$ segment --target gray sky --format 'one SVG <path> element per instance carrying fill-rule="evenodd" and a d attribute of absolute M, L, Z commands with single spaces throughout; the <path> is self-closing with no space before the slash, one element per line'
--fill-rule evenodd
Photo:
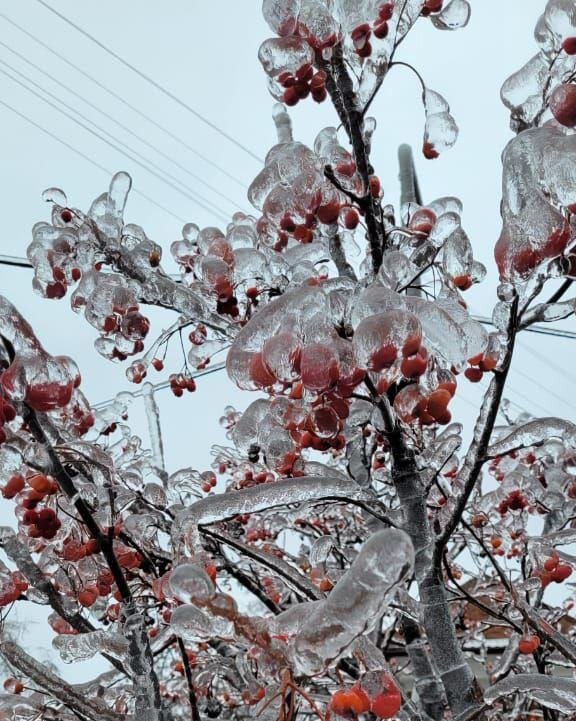
<path fill-rule="evenodd" d="M 389 202 L 398 203 L 396 148 L 402 141 L 413 144 L 424 199 L 456 194 L 464 203 L 463 223 L 472 241 L 476 257 L 489 267 L 488 281 L 466 295 L 474 312 L 490 315 L 497 281 L 491 252 L 499 232 L 500 154 L 509 137 L 508 116 L 498 97 L 501 82 L 536 52 L 532 32 L 545 0 L 484 0 L 474 3 L 470 26 L 456 33 L 442 33 L 421 21 L 405 42 L 398 59 L 409 61 L 421 72 L 428 86 L 446 96 L 462 132 L 456 147 L 437 160 L 428 162 L 419 155 L 424 121 L 418 82 L 406 68 L 394 68 L 371 110 L 378 122 L 372 158 Z M 276 139 L 270 113 L 273 102 L 257 57 L 258 45 L 271 34 L 261 17 L 259 0 L 208 2 L 197 0 L 101 0 L 97 3 L 51 0 L 51 4 L 263 158 Z M 80 74 L 0 17 L 1 41 L 73 89 L 80 97 L 71 95 L 0 44 L 0 58 L 171 173 L 185 193 L 200 193 L 228 215 L 235 209 L 248 209 L 245 190 Z M 109 176 L 0 105 L 0 177 L 3 226 L 0 238 L 0 253 L 24 256 L 34 222 L 48 219 L 48 207 L 42 203 L 41 192 L 52 185 L 64 189 L 71 205 L 84 209 L 108 186 Z M 0 11 L 188 144 L 248 185 L 261 165 L 141 79 L 33 0 L 1 0 Z M 110 363 L 93 352 L 94 330 L 69 308 L 68 300 L 46 301 L 32 294 L 30 271 L 0 267 L 0 289 L 32 323 L 49 352 L 74 356 L 83 373 L 83 390 L 94 403 L 130 386 L 124 378 L 124 366 Z M 137 188 L 186 221 L 225 227 L 211 214 L 14 83 L 0 72 L 0 99 L 111 171 L 128 170 Z M 244 408 L 256 396 L 236 391 L 221 373 L 199 381 L 197 393 L 177 400 L 167 390 L 159 397 L 169 471 L 188 465 L 204 470 L 209 462 L 209 445 L 225 440 L 217 421 L 225 404 Z M 574 418 L 573 403 L 576 375 L 569 372 L 574 346 L 567 341 L 527 333 L 521 341 L 511 375 L 509 398 L 533 412 Z M 168 269 L 175 270 L 169 258 L 169 243 L 179 238 L 182 222 L 132 192 L 125 219 L 142 225 L 150 237 L 163 246 Z M 292 110 L 295 137 L 310 145 L 320 128 L 338 123 L 329 103 L 319 106 L 308 100 Z M 80 100 L 90 101 L 235 202 L 225 201 Z M 458 420 L 471 425 L 480 390 L 463 381 L 454 406 Z M 166 314 L 149 312 L 156 335 L 170 320 Z M 134 412 L 132 426 L 146 438 L 141 412 Z M 10 519 L 11 510 L 0 504 L 3 523 Z M 82 669 L 75 666 L 69 677 L 81 679 Z M 576 330 L 573 319 L 559 325 Z"/>

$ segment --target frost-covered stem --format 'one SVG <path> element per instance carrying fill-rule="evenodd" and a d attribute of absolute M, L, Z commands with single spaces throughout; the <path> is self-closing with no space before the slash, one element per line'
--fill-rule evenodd
<path fill-rule="evenodd" d="M 330 239 L 329 243 L 330 255 L 340 275 L 341 276 L 348 277 L 354 281 L 358 280 L 352 267 L 348 262 L 342 245 L 340 235 L 336 232 Z"/>
<path fill-rule="evenodd" d="M 469 499 L 477 483 L 482 468 L 486 460 L 486 455 L 499 410 L 513 354 L 517 329 L 518 295 L 511 304 L 508 326 L 508 338 L 505 355 L 501 367 L 494 371 L 494 375 L 485 396 L 474 430 L 474 436 L 465 458 L 460 475 L 462 491 L 457 500 L 453 511 L 442 532 L 436 540 L 435 559 L 435 565 L 440 565 L 443 550 L 460 521 Z"/>
<path fill-rule="evenodd" d="M 201 721 L 201 717 L 198 708 L 196 695 L 193 683 L 191 668 L 187 652 L 184 644 L 181 638 L 178 637 L 177 641 L 183 664 L 188 688 L 188 695 L 191 711 L 192 721 Z"/>
<path fill-rule="evenodd" d="M 378 393 L 369 377 L 365 382 L 384 419 L 393 462 L 392 477 L 404 515 L 404 529 L 410 537 L 414 548 L 415 558 L 414 572 L 419 592 L 424 627 L 432 653 L 432 658 L 443 684 L 449 707 L 455 717 L 467 715 L 478 707 L 479 688 L 459 643 L 452 620 L 446 595 L 441 566 L 434 563 L 434 544 L 429 521 L 425 490 L 413 451 L 406 446 L 401 429 L 397 423 L 388 404 Z"/>
<path fill-rule="evenodd" d="M 378 203 L 370 193 L 369 178 L 372 173 L 372 168 L 369 161 L 369 153 L 364 139 L 363 128 L 363 114 L 358 105 L 352 82 L 344 61 L 342 47 L 339 43 L 334 49 L 331 63 L 322 63 L 321 67 L 326 71 L 328 76 L 326 86 L 335 107 L 346 128 L 351 143 L 358 172 L 363 180 L 364 194 L 359 200 L 360 207 L 364 212 L 366 223 L 374 273 L 378 272 L 383 259 L 384 231 L 382 224 L 378 218 Z"/>
<path fill-rule="evenodd" d="M 17 644 L 8 640 L 1 640 L 0 645 L 0 652 L 8 662 L 36 684 L 75 713 L 94 721 L 120 721 L 126 717 L 122 715 L 113 713 L 102 703 L 96 699 L 88 699 L 85 694 L 67 683 L 48 668 L 29 655 Z"/>
<path fill-rule="evenodd" d="M 164 452 L 160 419 L 158 406 L 155 397 L 155 390 L 153 384 L 146 382 L 142 388 L 142 395 L 147 418 L 150 439 L 155 466 L 160 470 L 163 483 L 165 484 L 167 480 L 167 476 L 165 468 Z"/>
<path fill-rule="evenodd" d="M 201 552 L 200 526 L 219 522 L 244 513 L 252 513 L 276 507 L 309 502 L 318 502 L 331 500 L 352 503 L 359 499 L 371 500 L 369 495 L 353 481 L 344 477 L 303 476 L 298 478 L 282 480 L 272 484 L 265 484 L 201 499 L 179 513 L 176 517 L 172 531 L 173 541 L 177 546 L 185 535 L 190 551 Z"/>
<path fill-rule="evenodd" d="M 444 586 L 441 567 L 433 563 L 434 544 L 428 518 L 428 512 L 424 490 L 413 452 L 405 446 L 400 427 L 388 434 L 393 460 L 393 479 L 404 514 L 405 522 L 404 528 L 411 538 L 415 553 L 415 576 L 418 586 L 424 626 L 434 660 L 444 687 L 448 703 L 455 717 L 469 713 L 478 703 L 478 689 L 476 681 L 459 643 L 451 616 Z"/>
<path fill-rule="evenodd" d="M 128 641 L 128 664 L 133 676 L 133 691 L 135 699 L 135 716 L 141 721 L 168 721 L 170 715 L 163 711 L 158 678 L 154 668 L 154 661 L 147 632 L 143 622 L 142 614 L 132 600 L 124 603 L 122 614 L 126 636 Z"/>
<path fill-rule="evenodd" d="M 401 626 L 406 644 L 406 650 L 411 663 L 414 679 L 415 687 L 423 709 L 428 716 L 436 721 L 442 718 L 444 711 L 445 699 L 442 685 L 432 664 L 418 624 L 403 614 L 401 621 Z"/>

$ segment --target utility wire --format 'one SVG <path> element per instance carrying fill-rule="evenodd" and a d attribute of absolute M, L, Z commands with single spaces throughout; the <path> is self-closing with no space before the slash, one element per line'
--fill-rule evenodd
<path fill-rule="evenodd" d="M 102 82 L 92 75 L 88 73 L 36 36 L 0 11 L 0 17 L 45 49 L 60 60 L 120 102 L 132 112 L 136 114 L 160 130 L 173 140 L 216 169 L 231 180 L 244 188 L 247 187 L 245 183 L 234 176 L 228 171 L 200 152 L 145 113 L 127 101 L 119 94 L 112 90 Z"/>
<path fill-rule="evenodd" d="M 238 205 L 237 201 L 224 194 L 201 177 L 192 172 L 184 165 L 175 160 L 171 156 L 159 149 L 155 145 L 139 134 L 135 133 L 133 129 L 121 122 L 54 76 L 36 64 L 1 40 L 0 45 L 21 60 L 81 101 L 151 149 L 176 167 L 204 185 L 217 195 L 231 203 L 234 207 Z M 51 94 L 41 86 L 5 61 L 0 61 L 16 73 L 64 105 L 60 98 Z M 71 110 L 98 127 L 94 122 L 70 106 L 66 106 Z M 109 136 L 115 137 L 104 130 Z"/>
<path fill-rule="evenodd" d="M 179 187 L 179 185 L 166 178 L 162 174 L 163 171 L 159 172 L 152 167 L 148 167 L 146 163 L 131 154 L 131 152 L 137 152 L 130 148 L 130 152 L 125 151 L 115 142 L 111 141 L 76 118 L 73 113 L 69 113 L 57 104 L 43 97 L 36 91 L 29 87 L 0 68 L 0 72 L 8 77 L 14 82 L 44 102 L 79 126 L 129 159 L 157 178 L 164 182 L 174 190 L 190 200 L 210 214 L 216 213 L 223 222 L 227 222 L 228 218 L 225 213 L 209 201 L 201 196 L 197 196 Z M 60 101 L 61 106 L 70 107 Z M 50 95 L 49 91 L 43 91 Z"/>
<path fill-rule="evenodd" d="M 82 158 L 109 176 L 114 175 L 112 171 L 91 158 L 33 120 L 9 104 L 0 99 L 0 104 L 27 122 Z M 149 196 L 135 188 L 134 192 L 152 204 L 183 223 L 187 221 L 173 212 Z M 31 268 L 32 265 L 23 260 L 9 257 L 5 260 L 6 256 L 1 256 L 0 264 Z"/>
<path fill-rule="evenodd" d="M 248 155 L 258 162 L 263 164 L 263 160 L 248 148 L 233 137 L 228 134 L 211 121 L 205 117 L 192 107 L 152 78 L 125 59 L 88 32 L 65 15 L 56 10 L 43 0 L 37 0 L 42 6 L 72 27 L 119 62 L 150 84 L 167 97 L 168 97 L 227 140 L 242 150 Z"/>
<path fill-rule="evenodd" d="M 560 329 L 550 328 L 540 325 L 535 325 L 522 328 L 522 332 L 530 332 L 543 334 L 557 337 L 561 337 L 574 340 L 576 337 L 576 332 Z M 491 319 L 486 317 L 473 315 L 472 318 L 481 323 L 486 325 L 495 326 L 495 325 Z"/>

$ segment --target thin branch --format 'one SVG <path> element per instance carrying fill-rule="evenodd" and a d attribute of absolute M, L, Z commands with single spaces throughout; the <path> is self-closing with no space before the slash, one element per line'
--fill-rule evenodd
<path fill-rule="evenodd" d="M 178 637 L 177 642 L 181 656 L 188 688 L 188 696 L 191 709 L 192 721 L 201 721 L 201 717 L 198 708 L 196 693 L 194 688 L 190 664 L 184 643 L 180 637 Z"/>
<path fill-rule="evenodd" d="M 0 651 L 6 660 L 23 674 L 40 687 L 46 690 L 51 696 L 78 713 L 94 721 L 120 721 L 126 717 L 111 711 L 99 700 L 87 698 L 85 692 L 81 692 L 67 683 L 45 666 L 29 655 L 17 644 L 8 640 L 1 640 L 0 645 Z"/>
<path fill-rule="evenodd" d="M 494 371 L 494 376 L 488 389 L 475 427 L 474 438 L 467 452 L 460 476 L 463 488 L 461 493 L 456 501 L 455 507 L 442 532 L 437 538 L 434 559 L 435 565 L 440 566 L 443 551 L 452 534 L 457 527 L 478 480 L 482 467 L 486 460 L 486 454 L 497 417 L 512 359 L 515 343 L 517 328 L 518 295 L 511 305 L 508 327 L 508 341 L 505 356 L 500 369 Z"/>

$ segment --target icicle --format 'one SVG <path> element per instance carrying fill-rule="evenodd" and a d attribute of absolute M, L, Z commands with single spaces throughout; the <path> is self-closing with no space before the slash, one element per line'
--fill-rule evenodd
<path fill-rule="evenodd" d="M 154 462 L 160 472 L 160 476 L 164 485 L 166 485 L 167 479 L 167 475 L 165 467 L 163 444 L 160 419 L 158 406 L 155 397 L 155 393 L 154 386 L 148 382 L 142 386 L 142 395 L 148 423 L 149 434 L 151 443 Z"/>
<path fill-rule="evenodd" d="M 576 425 L 567 421 L 557 418 L 550 417 L 534 420 L 516 428 L 510 433 L 489 447 L 487 455 L 491 457 L 495 457 L 506 454 L 518 449 L 542 444 L 552 438 L 558 438 L 572 447 L 576 447 Z"/>
<path fill-rule="evenodd" d="M 284 105 L 278 103 L 274 105 L 272 115 L 276 128 L 278 139 L 278 143 L 288 143 L 293 141 L 292 130 L 292 125 L 290 117 Z"/>

